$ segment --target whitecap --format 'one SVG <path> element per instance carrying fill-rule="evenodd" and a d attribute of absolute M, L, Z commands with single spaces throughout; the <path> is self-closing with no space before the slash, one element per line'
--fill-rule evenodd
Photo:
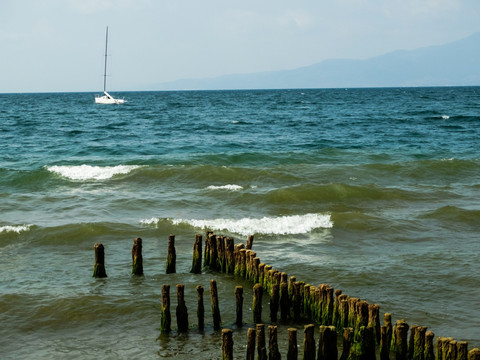
<path fill-rule="evenodd" d="M 140 220 L 140 224 L 145 225 L 156 225 L 158 224 L 160 220 L 159 218 L 153 218 L 155 217 L 148 219 L 144 219 Z"/>
<path fill-rule="evenodd" d="M 333 228 L 333 223 L 329 214 L 318 214 L 313 213 L 309 214 L 273 217 L 235 219 L 227 219 L 223 218 L 206 220 L 184 219 L 175 219 L 171 220 L 174 225 L 178 225 L 183 223 L 188 224 L 194 227 L 220 231 L 221 230 L 239 234 L 245 236 L 251 234 L 271 234 L 276 235 L 299 234 L 305 234 L 310 232 L 315 229 L 322 228 Z"/>
<path fill-rule="evenodd" d="M 446 115 L 442 115 L 442 117 L 441 115 L 442 119 L 446 120 L 450 119 L 450 116 Z"/>
<path fill-rule="evenodd" d="M 234 184 L 226 184 L 228 185 L 223 185 L 219 186 L 211 185 L 207 187 L 207 189 L 212 190 L 221 190 L 238 191 L 243 189 L 243 187 L 242 186 Z"/>
<path fill-rule="evenodd" d="M 141 166 L 135 165 L 127 165 L 107 166 L 103 167 L 99 166 L 92 166 L 83 164 L 78 166 L 73 165 L 59 166 L 58 165 L 52 166 L 47 166 L 46 169 L 51 172 L 55 173 L 63 177 L 73 180 L 104 180 L 109 179 L 116 175 L 123 174 L 127 174 L 132 171 L 140 167 Z"/>
<path fill-rule="evenodd" d="M 7 232 L 14 232 L 19 234 L 19 233 L 30 230 L 31 225 L 7 225 L 5 226 L 0 226 L 0 233 Z"/>

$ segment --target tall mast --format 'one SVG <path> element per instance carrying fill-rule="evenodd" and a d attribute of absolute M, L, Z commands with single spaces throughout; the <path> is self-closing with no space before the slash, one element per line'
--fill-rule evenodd
<path fill-rule="evenodd" d="M 106 91 L 106 87 L 107 69 L 107 54 L 108 36 L 108 27 L 107 25 L 106 32 L 106 38 L 105 51 L 105 55 L 104 72 L 104 92 Z"/>

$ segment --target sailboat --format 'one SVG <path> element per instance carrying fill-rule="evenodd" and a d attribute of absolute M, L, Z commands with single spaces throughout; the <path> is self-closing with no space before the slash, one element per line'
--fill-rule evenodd
<path fill-rule="evenodd" d="M 96 95 L 95 98 L 95 103 L 100 104 L 122 104 L 126 101 L 123 99 L 116 99 L 112 96 L 106 91 L 107 67 L 107 60 L 108 38 L 108 27 L 107 25 L 106 32 L 106 41 L 105 48 L 104 75 L 104 80 L 103 95 Z"/>

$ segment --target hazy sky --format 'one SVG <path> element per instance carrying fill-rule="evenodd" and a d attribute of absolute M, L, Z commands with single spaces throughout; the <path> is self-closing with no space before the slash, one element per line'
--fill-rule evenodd
<path fill-rule="evenodd" d="M 333 58 L 367 58 L 400 49 L 412 49 L 454 41 L 480 31 L 480 0 L 259 0 L 0 0 L 0 92 L 102 91 L 102 83 L 105 28 L 109 25 L 109 68 L 108 89 L 112 91 L 145 89 L 153 84 L 184 78 L 201 78 L 221 75 L 296 68 Z"/>

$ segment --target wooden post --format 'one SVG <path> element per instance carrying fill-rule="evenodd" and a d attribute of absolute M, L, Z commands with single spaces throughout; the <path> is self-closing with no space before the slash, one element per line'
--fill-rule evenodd
<path fill-rule="evenodd" d="M 248 235 L 247 239 L 246 248 L 248 250 L 250 249 L 251 250 L 253 246 L 254 235 Z"/>
<path fill-rule="evenodd" d="M 241 249 L 239 250 L 240 258 L 240 266 L 239 264 L 240 275 L 242 278 L 246 278 L 246 251 L 245 249 Z"/>
<path fill-rule="evenodd" d="M 407 338 L 409 326 L 404 320 L 397 320 L 393 330 L 393 334 L 392 339 L 393 350 L 396 355 L 396 360 L 407 360 L 408 348 L 408 343 Z"/>
<path fill-rule="evenodd" d="M 196 274 L 200 274 L 202 269 L 202 235 L 200 234 L 196 234 L 195 236 L 195 240 L 193 250 L 192 263 L 192 267 L 190 272 Z"/>
<path fill-rule="evenodd" d="M 413 359 L 414 343 L 414 339 L 417 327 L 419 326 L 415 324 L 413 324 L 410 328 L 410 335 L 408 343 L 408 351 L 407 356 L 409 360 Z"/>
<path fill-rule="evenodd" d="M 213 278 L 210 282 L 211 301 L 211 305 L 213 318 L 213 325 L 215 330 L 219 330 L 220 328 L 221 318 L 219 306 L 218 295 L 216 282 Z"/>
<path fill-rule="evenodd" d="M 259 283 L 260 275 L 260 258 L 258 257 L 254 257 L 253 260 L 253 282 L 254 284 Z"/>
<path fill-rule="evenodd" d="M 98 278 L 103 278 L 107 277 L 107 276 L 104 263 L 105 263 L 104 256 L 104 246 L 100 243 L 98 243 L 94 245 L 95 260 L 94 266 L 93 277 Z"/>
<path fill-rule="evenodd" d="M 297 360 L 298 358 L 297 334 L 297 329 L 295 328 L 289 328 L 288 331 L 288 336 L 289 342 L 287 356 L 287 360 Z"/>
<path fill-rule="evenodd" d="M 358 298 L 350 298 L 352 297 L 348 298 L 348 326 L 354 328 L 355 330 L 356 326 L 356 322 L 357 318 L 356 309 L 357 311 L 356 303 L 360 301 L 360 299 Z"/>
<path fill-rule="evenodd" d="M 278 322 L 277 321 L 277 315 L 279 308 L 280 295 L 279 286 L 278 284 L 273 284 L 270 299 L 270 318 L 272 323 Z"/>
<path fill-rule="evenodd" d="M 201 331 L 205 330 L 204 329 L 204 302 L 203 298 L 204 290 L 203 286 L 197 285 L 196 288 L 198 296 L 197 306 L 197 310 L 198 328 Z"/>
<path fill-rule="evenodd" d="M 356 323 L 356 329 L 361 328 L 359 327 L 363 326 L 367 327 L 368 323 L 368 318 L 369 314 L 368 311 L 368 303 L 365 301 L 358 301 L 356 304 L 356 313 L 357 315 L 355 325 Z"/>
<path fill-rule="evenodd" d="M 229 274 L 234 274 L 235 270 L 234 248 L 234 241 L 233 237 L 227 237 L 225 241 L 226 241 L 225 246 L 225 253 L 226 269 L 226 273 Z"/>
<path fill-rule="evenodd" d="M 339 296 L 339 318 L 337 326 L 339 330 L 348 327 L 349 302 L 349 298 L 347 295 L 343 294 Z"/>
<path fill-rule="evenodd" d="M 386 328 L 385 341 L 389 351 L 390 353 L 390 350 L 392 342 L 392 334 L 393 330 L 392 323 L 391 314 L 389 313 L 385 313 L 384 316 L 384 325 Z"/>
<path fill-rule="evenodd" d="M 306 360 L 315 360 L 316 351 L 315 349 L 314 328 L 316 326 L 312 325 L 314 324 L 304 325 L 304 331 L 303 352 L 303 359 Z"/>
<path fill-rule="evenodd" d="M 212 231 L 207 231 L 206 234 L 205 238 L 204 257 L 203 255 L 204 261 L 204 267 L 210 267 L 211 260 L 210 257 L 211 245 L 210 241 L 210 237 L 212 233 Z"/>
<path fill-rule="evenodd" d="M 210 269 L 216 271 L 218 270 L 217 265 L 217 255 L 218 257 L 217 248 L 217 236 L 214 234 L 210 234 L 209 237 L 209 265 Z"/>
<path fill-rule="evenodd" d="M 176 273 L 176 261 L 175 240 L 175 235 L 171 234 L 170 233 L 168 240 L 168 250 L 166 264 L 166 272 L 167 274 Z"/>
<path fill-rule="evenodd" d="M 257 345 L 257 360 L 267 360 L 266 340 L 265 339 L 265 325 L 263 324 L 256 324 Z"/>
<path fill-rule="evenodd" d="M 434 335 L 435 334 L 431 331 L 427 331 L 425 335 L 425 344 L 424 359 L 427 360 L 435 360 L 434 349 L 433 341 Z"/>
<path fill-rule="evenodd" d="M 468 360 L 480 360 L 480 349 L 478 348 L 474 348 L 468 352 Z"/>
<path fill-rule="evenodd" d="M 331 325 L 332 323 L 333 314 L 334 300 L 333 296 L 334 294 L 334 290 L 331 286 L 326 285 L 324 289 L 324 304 L 322 314 L 322 323 L 325 325 Z"/>
<path fill-rule="evenodd" d="M 379 313 L 380 307 L 376 304 L 371 304 L 368 306 L 369 314 L 368 323 L 368 327 L 374 328 L 373 329 L 374 337 L 376 344 L 380 344 L 380 324 Z"/>
<path fill-rule="evenodd" d="M 332 325 L 333 325 L 338 328 L 339 318 L 339 311 L 340 303 L 339 298 L 341 294 L 342 296 L 342 290 L 336 289 L 334 295 L 335 293 L 335 299 L 334 303 L 332 321 Z M 343 328 L 343 326 L 340 327 Z"/>
<path fill-rule="evenodd" d="M 185 303 L 184 296 L 184 285 L 182 284 L 178 284 L 176 285 L 177 297 L 177 305 L 176 310 L 177 326 L 178 332 L 187 332 L 188 330 L 188 311 Z"/>
<path fill-rule="evenodd" d="M 443 342 L 445 338 L 443 337 L 437 337 L 436 342 L 436 346 L 435 344 L 436 350 L 436 360 L 440 360 L 444 359 L 443 352 Z"/>
<path fill-rule="evenodd" d="M 282 282 L 280 286 L 280 304 L 281 320 L 282 322 L 286 322 L 290 312 L 290 301 L 288 293 L 288 284 L 284 282 Z"/>
<path fill-rule="evenodd" d="M 380 329 L 380 360 L 389 360 L 389 356 L 390 342 L 387 337 L 387 327 L 383 325 L 382 325 Z"/>
<path fill-rule="evenodd" d="M 217 257 L 216 270 L 220 272 L 225 272 L 226 267 L 225 264 L 225 256 L 224 247 L 225 243 L 224 242 L 225 237 L 221 235 L 220 235 L 218 236 L 217 237 L 217 243 L 216 241 L 217 247 Z"/>
<path fill-rule="evenodd" d="M 255 284 L 253 288 L 253 302 L 252 306 L 253 318 L 253 322 L 256 323 L 260 323 L 262 322 L 261 317 L 262 319 L 262 304 L 263 286 L 260 284 Z"/>
<path fill-rule="evenodd" d="M 452 340 L 448 342 L 447 349 L 447 354 L 446 359 L 451 360 L 456 360 L 457 358 L 457 341 L 453 340 Z"/>
<path fill-rule="evenodd" d="M 249 328 L 247 331 L 247 343 L 246 360 L 254 360 L 255 358 L 255 342 L 256 332 L 254 328 Z"/>
<path fill-rule="evenodd" d="M 413 360 L 425 360 L 425 338 L 427 327 L 419 326 L 417 326 L 414 333 L 413 355 Z"/>
<path fill-rule="evenodd" d="M 268 326 L 269 336 L 269 360 L 280 360 L 281 356 L 278 348 L 277 331 L 277 326 L 271 325 Z"/>
<path fill-rule="evenodd" d="M 242 327 L 243 323 L 243 287 L 241 286 L 237 286 L 235 287 L 236 305 L 236 323 L 237 327 Z"/>
<path fill-rule="evenodd" d="M 163 334 L 163 332 L 167 333 L 171 331 L 171 324 L 170 301 L 170 285 L 163 285 L 162 288 L 162 299 L 161 318 L 161 322 L 160 329 Z"/>
<path fill-rule="evenodd" d="M 468 360 L 468 343 L 465 341 L 458 341 L 457 344 L 457 356 L 456 360 Z"/>
<path fill-rule="evenodd" d="M 302 303 L 300 295 L 300 282 L 296 281 L 295 281 L 293 285 L 293 295 L 292 299 L 293 317 L 295 321 L 299 321 L 300 320 L 301 306 Z"/>
<path fill-rule="evenodd" d="M 234 259 L 235 263 L 234 268 L 234 275 L 240 277 L 242 276 L 241 271 L 241 257 L 240 250 L 245 248 L 243 244 L 238 244 L 234 246 Z"/>
<path fill-rule="evenodd" d="M 321 325 L 320 329 L 317 358 L 319 360 L 329 360 L 338 358 L 337 341 L 337 334 L 335 326 L 329 326 Z"/>
<path fill-rule="evenodd" d="M 233 360 L 233 331 L 230 329 L 223 329 L 222 332 L 222 360 Z"/>
<path fill-rule="evenodd" d="M 354 340 L 354 332 L 353 328 L 345 327 L 343 333 L 343 345 L 342 354 L 340 358 L 340 360 L 346 360 L 350 359 L 350 354 Z"/>
<path fill-rule="evenodd" d="M 143 275 L 143 267 L 142 246 L 142 239 L 140 238 L 136 238 L 135 237 L 134 242 L 132 249 L 132 274 L 135 275 Z"/>

